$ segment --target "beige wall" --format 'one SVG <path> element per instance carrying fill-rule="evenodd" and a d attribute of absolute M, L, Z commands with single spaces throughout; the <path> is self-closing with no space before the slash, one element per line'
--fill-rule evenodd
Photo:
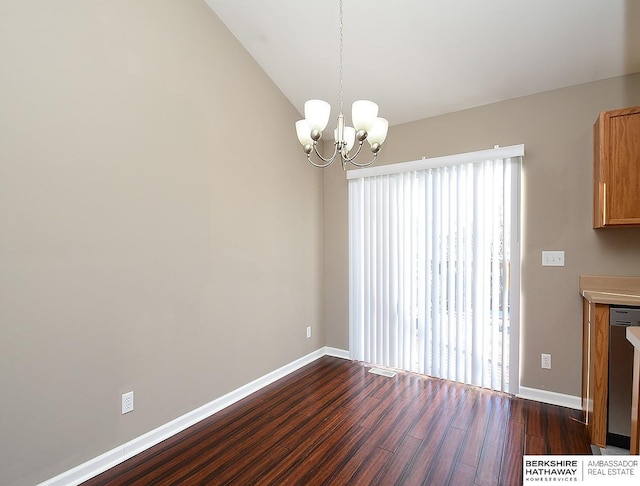
<path fill-rule="evenodd" d="M 0 327 L 0 485 L 36 484 L 101 454 L 323 346 L 322 323 L 322 173 L 307 165 L 292 128 L 299 114 L 202 0 L 0 1 Z M 135 412 L 122 416 L 119 409 L 121 393 L 135 391 Z M 306 327 L 314 326 L 313 339 L 306 339 Z"/>
<path fill-rule="evenodd" d="M 521 362 L 521 385 L 576 396 L 581 394 L 581 303 L 578 293 L 578 275 L 585 274 L 640 275 L 640 229 L 591 229 L 592 181 L 592 126 L 599 112 L 629 106 L 640 105 L 640 74 L 628 76 L 553 91 L 392 127 L 382 151 L 381 164 L 480 150 L 523 143 L 525 147 L 525 160 L 523 168 L 523 192 Z M 344 173 L 337 167 L 325 172 L 324 220 L 325 288 L 325 328 L 327 345 L 348 349 L 348 282 L 347 185 Z M 566 266 L 562 268 L 541 267 L 541 250 L 565 250 Z M 540 353 L 552 353 L 552 370 L 541 370 Z"/>

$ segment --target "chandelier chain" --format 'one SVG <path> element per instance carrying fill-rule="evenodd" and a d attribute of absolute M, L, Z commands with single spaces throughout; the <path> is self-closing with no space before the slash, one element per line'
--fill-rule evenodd
<path fill-rule="evenodd" d="M 344 1 L 340 0 L 339 5 L 339 40 L 340 38 L 339 47 L 339 80 L 340 102 L 340 113 L 344 112 L 343 111 L 343 2 Z"/>

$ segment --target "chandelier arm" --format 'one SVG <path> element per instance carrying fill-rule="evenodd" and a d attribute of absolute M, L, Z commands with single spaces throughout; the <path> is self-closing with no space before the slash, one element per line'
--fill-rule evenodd
<path fill-rule="evenodd" d="M 376 153 L 371 161 L 367 163 L 358 163 L 352 160 L 349 160 L 350 163 L 358 167 L 366 167 L 371 165 L 376 161 L 378 154 Z"/>
<path fill-rule="evenodd" d="M 320 168 L 325 168 L 329 166 L 333 161 L 333 159 L 329 160 L 327 163 L 323 164 L 319 164 L 312 161 L 310 156 L 308 153 L 307 158 L 309 163 L 315 167 Z"/>
<path fill-rule="evenodd" d="M 363 145 L 363 141 L 360 141 L 356 152 L 353 156 L 349 157 L 347 154 L 347 156 L 343 156 L 343 159 L 348 162 L 353 163 L 353 160 L 358 156 L 362 149 Z M 356 165 L 358 164 L 353 164 Z"/>
<path fill-rule="evenodd" d="M 335 145 L 334 152 L 332 156 L 328 158 L 323 157 L 318 151 L 317 148 L 317 144 L 314 144 L 314 151 L 317 156 L 323 161 L 329 163 L 329 164 L 334 161 L 338 152 L 338 149 L 337 144 Z"/>
<path fill-rule="evenodd" d="M 309 163 L 315 167 L 320 168 L 325 168 L 329 166 L 335 160 L 337 153 L 337 144 L 332 157 L 328 158 L 323 157 L 317 150 L 317 146 L 318 145 L 314 144 L 314 151 L 318 158 L 320 158 L 324 163 L 318 163 L 314 162 L 311 158 L 311 153 L 307 154 L 307 158 Z"/>

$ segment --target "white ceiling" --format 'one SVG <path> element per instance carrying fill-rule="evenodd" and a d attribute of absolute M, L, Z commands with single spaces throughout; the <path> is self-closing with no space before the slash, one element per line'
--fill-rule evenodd
<path fill-rule="evenodd" d="M 392 125 L 549 90 L 640 71 L 640 0 L 394 0 L 344 0 L 344 113 L 350 119 L 350 103 L 357 99 L 369 99 L 380 104 L 380 116 L 387 117 Z M 339 101 L 339 0 L 205 0 L 298 110 L 302 112 L 304 101 L 313 98 L 324 99 L 337 108 Z M 338 115 L 335 107 L 332 116 Z"/>

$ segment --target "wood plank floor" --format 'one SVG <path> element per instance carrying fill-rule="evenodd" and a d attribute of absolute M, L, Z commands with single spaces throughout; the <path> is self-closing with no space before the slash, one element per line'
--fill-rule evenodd
<path fill-rule="evenodd" d="M 253 485 L 324 484 L 347 485 L 517 485 L 522 483 L 522 454 L 591 454 L 590 445 L 578 411 L 520 399 L 504 394 L 410 373 L 399 373 L 393 379 L 373 374 L 361 363 L 324 356 L 318 360 L 135 457 L 86 482 L 84 486 L 127 485 Z"/>

